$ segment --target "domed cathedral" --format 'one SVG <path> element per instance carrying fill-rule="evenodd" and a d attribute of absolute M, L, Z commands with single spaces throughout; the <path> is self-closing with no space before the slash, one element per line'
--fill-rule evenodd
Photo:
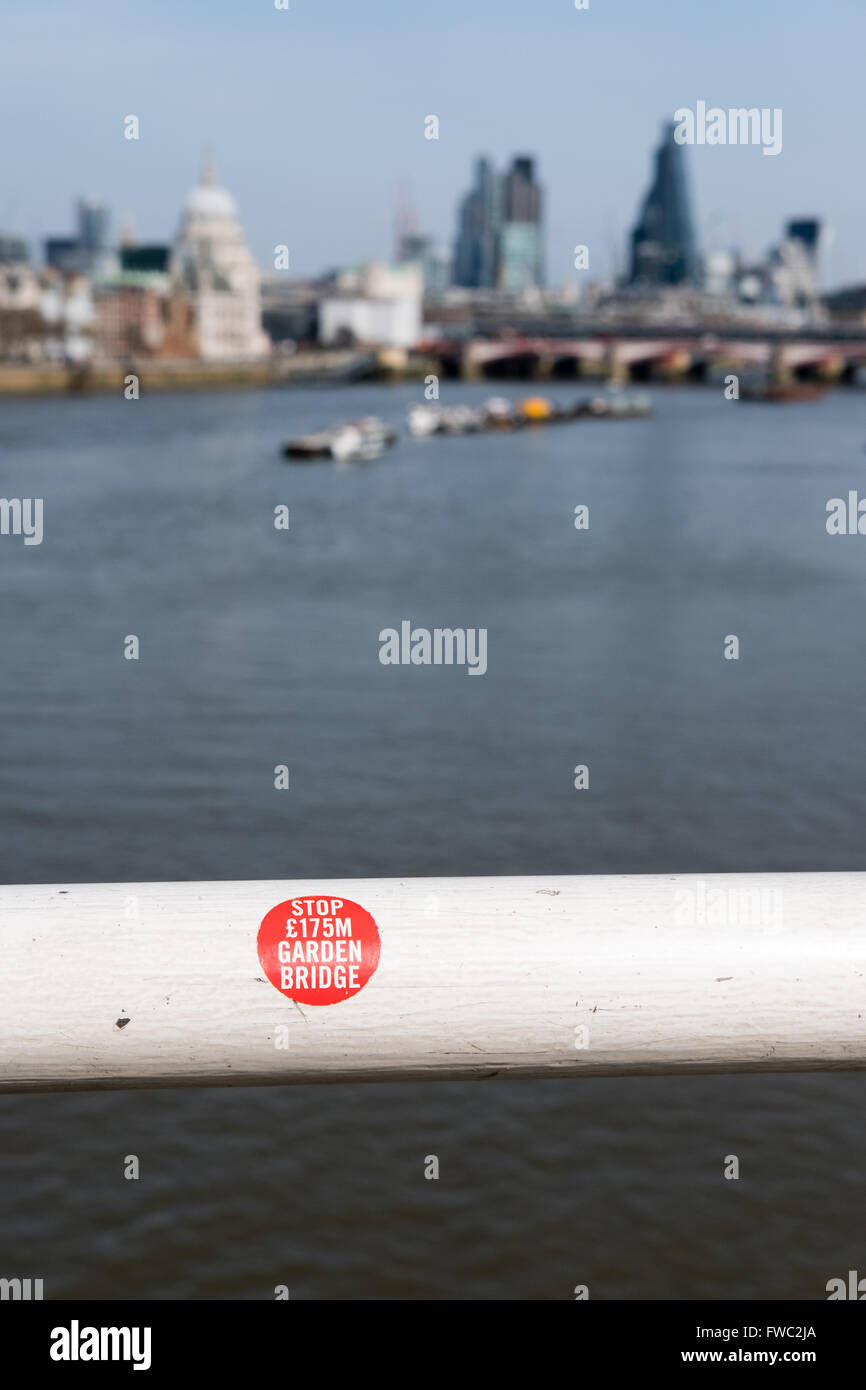
<path fill-rule="evenodd" d="M 248 248 L 239 220 L 237 207 L 230 193 L 218 184 L 213 162 L 205 161 L 199 184 L 191 190 L 184 203 L 173 253 L 173 269 L 176 282 L 188 297 L 193 309 L 193 327 L 200 356 L 205 360 L 248 361 L 264 357 L 269 351 L 269 341 L 262 328 L 260 272 Z"/>

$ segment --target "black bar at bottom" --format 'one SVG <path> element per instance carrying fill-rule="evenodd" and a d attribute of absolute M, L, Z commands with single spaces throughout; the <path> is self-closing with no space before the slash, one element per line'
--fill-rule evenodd
<path fill-rule="evenodd" d="M 297 1357 L 319 1363 L 323 1377 L 375 1373 L 376 1361 L 402 1364 L 401 1380 L 431 1382 L 438 1359 L 451 1378 L 461 1358 L 449 1333 L 458 1326 L 481 1357 L 504 1362 L 514 1377 L 512 1354 L 562 1351 L 576 1371 L 591 1364 L 595 1372 L 649 1374 L 714 1365 L 730 1368 L 803 1366 L 827 1375 L 857 1373 L 866 1334 L 866 1311 L 840 1302 L 574 1302 L 567 1308 L 535 1302 L 310 1302 L 288 1300 L 281 1302 L 1 1302 L 0 1321 L 4 1366 L 15 1365 L 19 1377 L 38 1374 L 57 1378 L 132 1375 L 134 1382 L 190 1372 L 259 1379 L 297 1371 Z M 412 1366 L 404 1360 L 411 1348 Z"/>

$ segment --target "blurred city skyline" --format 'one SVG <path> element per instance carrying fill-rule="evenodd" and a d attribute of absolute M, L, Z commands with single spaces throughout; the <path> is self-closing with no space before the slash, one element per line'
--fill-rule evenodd
<path fill-rule="evenodd" d="M 184 196 L 195 181 L 205 149 L 214 152 L 222 180 L 235 196 L 254 256 L 266 268 L 278 242 L 290 246 L 293 274 L 310 277 L 333 265 L 390 257 L 393 248 L 395 203 L 408 186 L 421 229 L 453 252 L 456 208 L 477 155 L 503 165 L 519 150 L 533 155 L 545 197 L 548 283 L 574 280 L 573 247 L 580 241 L 595 251 L 591 278 L 608 278 L 624 269 L 627 242 L 663 124 L 677 108 L 705 98 L 712 104 L 780 107 L 784 113 L 784 150 L 775 160 L 748 146 L 690 148 L 686 150 L 698 236 L 705 251 L 736 247 L 748 258 L 763 255 L 787 218 L 815 214 L 830 229 L 821 260 L 826 286 L 866 280 L 866 191 L 858 177 L 860 64 L 866 21 L 852 0 L 819 7 L 800 0 L 760 7 L 733 0 L 719 16 L 678 0 L 651 7 L 634 0 L 590 0 L 590 11 L 576 11 L 571 0 L 534 6 L 478 0 L 469 14 L 454 0 L 409 13 L 392 0 L 357 7 L 346 0 L 292 0 L 289 12 L 227 0 L 190 0 L 181 13 L 162 0 L 141 8 L 127 0 L 76 7 L 6 0 L 0 68 L 0 113 L 15 137 L 3 143 L 1 230 L 25 236 L 37 253 L 45 237 L 66 228 L 74 200 L 88 194 L 112 208 L 114 236 L 130 218 L 141 241 L 171 240 Z M 141 140 L 124 140 L 123 119 L 133 113 L 141 122 Z M 424 139 L 425 116 L 439 118 L 440 139 Z"/>

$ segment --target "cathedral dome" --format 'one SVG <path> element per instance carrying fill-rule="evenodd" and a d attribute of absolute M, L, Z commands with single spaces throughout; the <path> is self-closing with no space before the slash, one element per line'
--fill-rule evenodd
<path fill-rule="evenodd" d="M 217 183 L 215 170 L 212 162 L 207 162 L 204 166 L 199 184 L 191 190 L 184 202 L 183 209 L 186 218 L 229 219 L 235 220 L 239 212 L 231 194 Z"/>
<path fill-rule="evenodd" d="M 260 272 L 246 242 L 234 199 L 217 181 L 213 164 L 206 162 L 197 186 L 191 190 L 184 202 L 174 246 L 172 261 L 175 283 L 191 311 L 198 356 L 207 361 L 251 361 L 267 358 L 271 346 L 262 327 Z"/>

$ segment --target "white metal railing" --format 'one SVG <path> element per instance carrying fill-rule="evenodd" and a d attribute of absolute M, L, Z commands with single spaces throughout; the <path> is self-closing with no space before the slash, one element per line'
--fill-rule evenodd
<path fill-rule="evenodd" d="M 0 888 L 0 1091 L 398 1079 L 597 1076 L 709 1072 L 858 1069 L 866 1067 L 866 873 L 766 875 L 529 877 L 13 886 Z M 380 965 L 366 986 L 350 999 L 324 1008 L 293 1003 L 265 978 L 257 954 L 257 928 L 270 908 L 299 894 L 353 899 L 375 917 L 381 937 Z"/>

